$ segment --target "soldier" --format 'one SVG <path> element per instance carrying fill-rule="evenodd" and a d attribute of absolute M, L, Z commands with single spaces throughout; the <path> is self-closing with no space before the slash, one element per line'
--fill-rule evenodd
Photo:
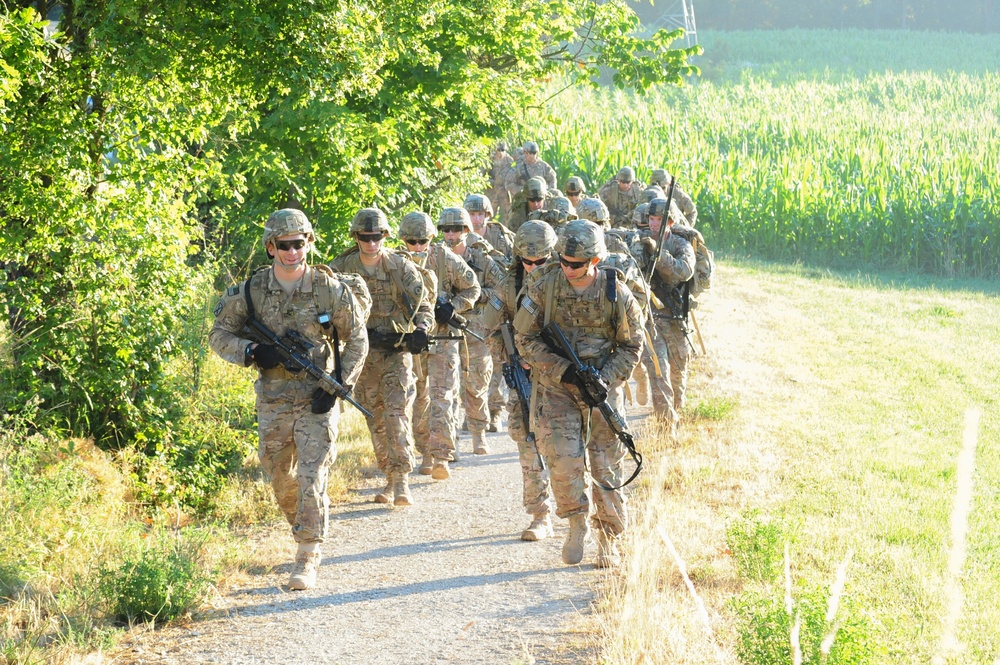
<path fill-rule="evenodd" d="M 510 215 L 506 221 L 508 228 L 514 232 L 534 212 L 544 209 L 546 201 L 550 194 L 548 186 L 542 178 L 535 176 L 530 178 L 522 191 L 512 200 Z"/>
<path fill-rule="evenodd" d="M 623 407 L 623 384 L 638 361 L 642 342 L 642 315 L 634 298 L 614 269 L 599 270 L 597 266 L 606 253 L 602 229 L 592 222 L 578 219 L 567 224 L 557 243 L 560 265 L 548 265 L 528 290 L 515 317 L 516 341 L 532 371 L 533 382 L 539 392 L 536 420 L 536 436 L 550 474 L 558 515 L 569 519 L 570 529 L 562 548 L 562 560 L 569 565 L 581 562 L 587 531 L 587 517 L 593 503 L 592 524 L 598 535 L 597 567 L 617 566 L 621 561 L 616 544 L 627 525 L 626 503 L 623 491 L 603 489 L 596 483 L 616 488 L 623 480 L 625 449 L 600 413 L 593 412 L 601 395 L 579 389 L 587 381 L 571 363 L 547 345 L 540 334 L 547 324 L 556 322 L 573 345 L 581 361 L 596 370 L 605 399 L 620 412 Z M 594 480 L 588 498 L 586 474 L 588 467 Z"/>
<path fill-rule="evenodd" d="M 687 336 L 687 315 L 685 298 L 682 290 L 686 282 L 693 276 L 695 267 L 695 252 L 690 242 L 679 235 L 670 231 L 676 220 L 684 218 L 677 205 L 664 198 L 650 201 L 647 217 L 651 236 L 645 243 L 648 248 L 650 259 L 655 261 L 655 267 L 650 284 L 651 290 L 664 308 L 651 307 L 652 315 L 659 335 L 665 342 L 670 371 L 670 384 L 672 391 L 673 422 L 677 422 L 677 413 L 684 407 L 690 346 Z M 661 248 L 656 248 L 655 240 L 664 222 L 667 226 Z"/>
<path fill-rule="evenodd" d="M 602 200 L 594 198 L 583 199 L 575 211 L 579 218 L 589 220 L 600 226 L 605 232 L 605 244 L 609 252 L 629 254 L 629 248 L 618 233 L 606 233 L 611 230 L 609 209 Z"/>
<path fill-rule="evenodd" d="M 529 220 L 543 221 L 550 225 L 558 233 L 564 224 L 577 218 L 577 212 L 574 206 L 567 197 L 561 196 L 548 199 L 544 204 L 545 208 L 534 211 L 529 214 Z"/>
<path fill-rule="evenodd" d="M 459 346 L 457 342 L 444 341 L 433 345 L 426 354 L 420 354 L 415 361 L 421 365 L 416 382 L 417 388 L 413 419 L 416 448 L 423 458 L 418 472 L 437 480 L 444 480 L 450 477 L 449 461 L 455 452 L 459 425 L 456 416 L 461 388 Z M 422 212 L 413 212 L 404 216 L 400 225 L 399 235 L 417 264 L 435 274 L 437 287 L 435 314 L 438 326 L 435 332 L 441 335 L 449 335 L 450 328 L 447 323 L 455 313 L 461 314 L 471 309 L 480 297 L 480 287 L 475 275 L 465 262 L 442 244 L 430 242 L 438 234 L 429 215 Z"/>
<path fill-rule="evenodd" d="M 523 146 L 523 158 L 509 168 L 505 176 L 504 185 L 511 200 L 525 187 L 528 180 L 533 177 L 540 177 L 551 190 L 557 187 L 555 173 L 551 166 L 538 157 L 539 147 L 534 141 L 526 141 Z"/>
<path fill-rule="evenodd" d="M 487 192 L 493 208 L 501 215 L 505 217 L 509 214 L 510 204 L 510 196 L 507 192 L 504 183 L 507 172 L 514 163 L 514 159 L 507 151 L 508 147 L 506 141 L 498 141 L 492 155 L 491 165 L 487 174 L 490 182 L 490 187 Z"/>
<path fill-rule="evenodd" d="M 556 232 L 544 221 L 528 220 L 520 227 L 515 236 L 514 252 L 518 260 L 509 269 L 485 307 L 483 321 L 486 329 L 495 330 L 502 324 L 513 320 L 522 299 L 530 285 L 540 272 L 540 267 L 549 260 L 557 242 Z M 518 445 L 523 485 L 523 505 L 533 520 L 520 536 L 523 541 L 536 541 L 552 536 L 552 505 L 548 469 L 542 464 L 536 442 L 529 442 L 522 414 L 522 407 L 517 391 L 512 389 L 507 403 L 509 435 Z M 500 362 L 509 361 L 509 357 Z"/>
<path fill-rule="evenodd" d="M 607 205 L 612 225 L 617 228 L 629 225 L 632 212 L 639 202 L 641 192 L 645 189 L 643 184 L 635 180 L 635 171 L 630 167 L 626 166 L 621 168 L 615 178 L 602 186 L 598 193 L 599 198 Z"/>
<path fill-rule="evenodd" d="M 694 229 L 697 219 L 697 210 L 694 202 L 691 196 L 684 191 L 680 186 L 675 186 L 672 199 L 677 205 L 684 217 L 683 221 L 679 219 L 676 221 L 680 224 L 685 224 Z M 650 185 L 658 185 L 664 192 L 668 192 L 670 184 L 671 176 L 665 169 L 657 169 L 652 172 Z M 662 198 L 667 198 L 665 193 Z"/>
<path fill-rule="evenodd" d="M 575 207 L 586 196 L 586 188 L 585 184 L 581 178 L 577 176 L 572 176 L 567 181 L 564 188 L 565 195 Z"/>
<path fill-rule="evenodd" d="M 430 299 L 434 296 L 424 283 L 420 270 L 409 257 L 386 248 L 383 243 L 391 230 L 385 214 L 377 208 L 364 208 L 355 215 L 350 226 L 350 233 L 357 245 L 336 258 L 330 266 L 337 272 L 356 273 L 364 279 L 372 298 L 372 308 L 367 323 L 370 350 L 357 386 L 358 400 L 375 415 L 368 423 L 378 467 L 387 477 L 386 488 L 375 496 L 375 502 L 407 507 L 413 503 L 408 481 L 414 462 L 411 451 L 413 447 L 412 414 L 416 390 L 412 354 L 418 354 L 428 349 L 428 330 L 435 320 Z"/>
<path fill-rule="evenodd" d="M 472 225 L 468 212 L 463 208 L 452 207 L 443 209 L 439 218 L 438 227 L 451 250 L 465 261 L 475 273 L 481 287 L 480 299 L 468 316 L 468 328 L 484 337 L 486 332 L 481 321 L 484 304 L 503 276 L 503 267 L 490 255 L 488 243 L 478 243 L 471 247 L 469 242 Z M 483 455 L 489 452 L 484 435 L 489 423 L 488 393 L 493 371 L 492 353 L 487 343 L 478 340 L 471 336 L 466 336 L 467 353 L 461 354 L 462 368 L 462 400 L 475 454 Z"/>
<path fill-rule="evenodd" d="M 269 476 L 277 503 L 292 527 L 292 537 L 299 544 L 288 588 L 300 590 L 314 586 L 321 556 L 319 547 L 327 535 L 327 491 L 328 469 L 336 457 L 338 409 L 332 409 L 335 399 L 304 371 L 286 369 L 274 346 L 255 343 L 242 336 L 241 329 L 249 314 L 280 337 L 294 330 L 313 345 L 309 358 L 328 374 L 336 370 L 332 344 L 338 345 L 342 383 L 348 388 L 357 381 L 369 347 L 365 330 L 365 304 L 325 266 L 308 266 L 307 255 L 315 240 L 312 225 L 300 210 L 284 209 L 271 213 L 264 227 L 263 244 L 273 265 L 255 271 L 249 280 L 230 288 L 214 310 L 216 318 L 208 339 L 211 347 L 224 360 L 245 366 L 256 365 L 259 374 L 255 385 L 259 440 L 258 454 L 262 468 Z"/>
<path fill-rule="evenodd" d="M 485 239 L 491 246 L 502 254 L 509 262 L 512 255 L 514 233 L 502 224 L 493 221 L 494 209 L 489 199 L 482 194 L 468 194 L 462 206 L 468 211 L 473 227 L 473 232 Z"/>

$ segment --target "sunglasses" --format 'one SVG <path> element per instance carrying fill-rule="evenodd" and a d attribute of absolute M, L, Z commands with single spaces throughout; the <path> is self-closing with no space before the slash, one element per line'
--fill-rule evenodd
<path fill-rule="evenodd" d="M 407 245 L 411 245 L 415 246 L 420 245 L 426 245 L 431 241 L 427 238 L 421 238 L 419 239 L 405 239 L 404 241 Z"/>
<path fill-rule="evenodd" d="M 283 241 L 279 240 L 275 241 L 275 246 L 278 250 L 285 251 L 289 251 L 293 249 L 298 250 L 304 248 L 307 242 L 305 239 L 295 239 L 297 240 Z"/>
<path fill-rule="evenodd" d="M 544 199 L 540 197 L 536 198 L 532 198 L 526 199 L 530 202 L 534 202 L 535 203 L 543 201 Z"/>
<path fill-rule="evenodd" d="M 379 233 L 366 234 L 358 233 L 357 238 L 360 242 L 369 243 L 375 243 L 382 239 L 383 235 Z"/>
<path fill-rule="evenodd" d="M 521 257 L 520 259 L 521 263 L 527 266 L 542 266 L 548 261 L 549 257 L 544 257 L 534 261 Z"/>
<path fill-rule="evenodd" d="M 579 261 L 569 261 L 562 257 L 559 258 L 560 264 L 571 269 L 576 270 L 582 268 L 591 262 L 589 260 Z"/>
<path fill-rule="evenodd" d="M 465 231 L 465 226 L 455 225 L 441 226 L 440 229 L 443 233 L 460 233 Z"/>

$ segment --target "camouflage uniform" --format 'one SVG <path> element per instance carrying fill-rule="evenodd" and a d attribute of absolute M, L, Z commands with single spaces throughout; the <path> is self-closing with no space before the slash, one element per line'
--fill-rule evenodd
<path fill-rule="evenodd" d="M 509 436 L 517 443 L 522 474 L 522 500 L 527 513 L 532 516 L 532 522 L 522 535 L 523 540 L 536 540 L 552 535 L 551 522 L 552 503 L 548 469 L 541 464 L 537 442 L 529 442 L 522 415 L 520 397 L 517 391 L 511 389 L 507 403 Z M 513 321 L 521 301 L 530 286 L 543 271 L 539 267 L 528 274 L 518 257 L 539 257 L 552 254 L 556 240 L 554 231 L 545 223 L 532 220 L 522 225 L 517 234 L 517 262 L 511 266 L 488 300 L 483 316 L 483 324 L 489 330 L 495 330 L 503 323 Z M 501 363 L 510 361 L 504 356 Z M 502 371 L 494 372 L 502 377 Z"/>
<path fill-rule="evenodd" d="M 591 521 L 604 545 L 614 550 L 614 542 L 627 527 L 626 500 L 621 490 L 608 491 L 592 485 L 592 499 L 587 496 L 587 459 L 592 476 L 605 485 L 618 486 L 623 480 L 625 449 L 603 418 L 584 403 L 576 387 L 561 383 L 570 364 L 541 341 L 540 331 L 549 321 L 558 323 L 584 363 L 595 367 L 608 388 L 608 402 L 614 409 L 623 410 L 623 384 L 638 361 L 642 342 L 642 317 L 638 304 L 616 271 L 599 269 L 595 281 L 579 294 L 570 284 L 559 265 L 549 265 L 527 291 L 515 319 L 518 345 L 530 366 L 539 393 L 536 426 L 539 447 L 548 465 L 559 517 L 570 517 L 570 533 L 563 548 L 563 560 L 574 564 L 580 560 L 567 551 L 580 528 L 586 533 L 585 518 L 593 501 L 594 509 Z M 594 223 L 580 220 L 569 223 L 559 241 L 560 254 L 581 258 L 604 255 L 603 233 Z M 583 239 L 593 236 L 602 238 L 593 251 L 585 248 Z M 611 274 L 615 274 L 614 303 L 608 296 Z M 578 539 L 578 553 L 582 558 L 583 538 Z"/>
<path fill-rule="evenodd" d="M 417 451 L 425 457 L 425 464 L 435 460 L 450 460 L 455 452 L 459 423 L 456 417 L 461 382 L 459 343 L 455 341 L 440 341 L 431 346 L 427 353 L 418 357 L 424 371 L 417 377 L 417 392 L 414 410 L 414 434 Z M 415 254 L 414 259 L 437 276 L 438 295 L 447 299 L 458 314 L 469 310 L 480 297 L 480 287 L 473 272 L 464 261 L 440 243 L 432 243 L 424 255 Z M 454 332 L 447 324 L 438 324 L 435 333 L 439 335 L 448 335 Z"/>
<path fill-rule="evenodd" d="M 691 196 L 679 186 L 675 185 L 673 195 L 673 200 L 678 206 L 681 212 L 684 216 L 684 220 L 678 220 L 678 223 L 684 224 L 694 228 L 697 221 L 697 210 L 694 202 Z M 657 169 L 653 171 L 651 178 L 651 185 L 659 185 L 664 192 L 668 192 L 671 178 L 670 174 L 665 169 Z"/>
<path fill-rule="evenodd" d="M 491 187 L 487 190 L 487 195 L 498 215 L 506 217 L 509 213 L 510 207 L 510 196 L 505 187 L 505 177 L 510 168 L 514 163 L 513 157 L 506 152 L 506 143 L 498 144 L 493 156 L 488 175 Z"/>
<path fill-rule="evenodd" d="M 256 319 L 279 337 L 295 330 L 313 345 L 309 358 L 329 374 L 335 370 L 332 346 L 334 329 L 341 346 L 341 376 L 346 387 L 357 381 L 368 350 L 364 308 L 349 288 L 324 267 L 307 267 L 293 294 L 287 295 L 275 277 L 273 267 L 257 270 L 248 281 L 229 288 L 215 309 L 216 318 L 209 336 L 210 347 L 226 361 L 246 366 L 252 342 L 241 336 L 241 328 L 248 315 L 247 287 Z M 317 414 L 312 412 L 313 395 L 320 384 L 303 371 L 292 372 L 279 365 L 272 369 L 259 369 L 255 386 L 259 439 L 258 453 L 262 468 L 269 475 L 276 500 L 292 529 L 293 538 L 300 544 L 323 542 L 327 531 L 327 492 L 328 468 L 336 458 L 338 408 Z M 283 215 L 305 217 L 300 211 L 279 211 L 271 217 Z M 318 317 L 325 312 L 331 315 L 328 329 L 321 324 Z"/>
<path fill-rule="evenodd" d="M 413 468 L 412 413 L 416 390 L 412 355 L 405 348 L 394 348 L 393 343 L 400 334 L 416 327 L 430 329 L 434 322 L 430 297 L 418 267 L 408 257 L 382 247 L 380 264 L 370 271 L 362 264 L 359 250 L 353 248 L 337 257 L 331 264 L 334 271 L 346 273 L 356 273 L 364 279 L 372 298 L 372 308 L 367 322 L 370 350 L 356 388 L 359 402 L 374 414 L 368 425 L 379 470 L 392 480 L 399 473 L 405 478 Z"/>
<path fill-rule="evenodd" d="M 504 178 L 504 186 L 511 199 L 522 190 L 529 179 L 536 176 L 542 178 L 546 183 L 549 189 L 557 189 L 556 175 L 554 169 L 540 158 L 534 164 L 528 165 L 524 160 L 509 167 Z"/>
<path fill-rule="evenodd" d="M 639 203 L 642 192 L 645 188 L 640 182 L 633 180 L 625 192 L 620 191 L 617 180 L 612 180 L 600 188 L 598 195 L 608 208 L 612 225 L 616 228 L 631 226 L 631 220 L 632 212 Z"/>
<path fill-rule="evenodd" d="M 504 223 L 514 233 L 522 223 L 540 211 L 548 208 L 554 200 L 562 196 L 561 191 L 549 187 L 542 178 L 535 176 L 530 179 L 522 191 L 513 198 L 511 206 L 510 215 L 504 219 Z M 538 210 L 531 210 L 529 203 L 530 197 L 543 202 Z"/>

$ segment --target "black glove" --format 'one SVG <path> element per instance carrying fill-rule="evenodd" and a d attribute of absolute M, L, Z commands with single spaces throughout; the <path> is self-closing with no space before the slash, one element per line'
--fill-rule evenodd
<path fill-rule="evenodd" d="M 317 387 L 312 394 L 311 410 L 313 414 L 323 414 L 329 412 L 334 405 L 336 400 L 336 395 L 329 393 L 321 387 Z"/>
<path fill-rule="evenodd" d="M 263 344 L 259 344 L 252 350 L 252 356 L 258 367 L 263 370 L 268 370 L 277 367 L 283 360 L 274 346 Z"/>
<path fill-rule="evenodd" d="M 435 320 L 439 323 L 446 324 L 455 316 L 455 306 L 443 299 L 439 299 L 436 304 L 435 309 Z"/>
<path fill-rule="evenodd" d="M 596 407 L 603 403 L 608 397 L 608 388 L 595 368 L 587 367 L 584 374 L 579 373 L 574 366 L 570 365 L 560 379 L 561 383 L 572 385 L 576 387 L 584 403 L 591 407 Z"/>
<path fill-rule="evenodd" d="M 407 350 L 413 354 L 418 354 L 429 348 L 429 342 L 427 334 L 424 330 L 417 328 L 411 333 L 409 335 L 407 339 Z"/>

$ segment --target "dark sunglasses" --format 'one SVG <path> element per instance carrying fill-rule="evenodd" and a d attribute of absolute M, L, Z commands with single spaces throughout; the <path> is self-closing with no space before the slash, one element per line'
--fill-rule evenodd
<path fill-rule="evenodd" d="M 295 240 L 283 241 L 279 240 L 275 241 L 275 246 L 278 250 L 285 251 L 289 251 L 293 249 L 298 250 L 304 248 L 307 242 L 305 239 L 297 239 Z"/>
<path fill-rule="evenodd" d="M 542 266 L 548 261 L 549 257 L 544 257 L 534 261 L 521 257 L 520 259 L 521 263 L 527 266 Z"/>
<path fill-rule="evenodd" d="M 418 239 L 405 239 L 404 242 L 408 245 L 424 245 L 429 243 L 431 239 L 425 238 Z"/>
<path fill-rule="evenodd" d="M 532 198 L 526 199 L 530 202 L 534 202 L 535 203 L 543 201 L 544 199 L 540 197 L 536 198 Z"/>
<path fill-rule="evenodd" d="M 591 262 L 589 260 L 579 261 L 569 261 L 562 257 L 561 256 L 559 260 L 562 265 L 575 270 L 582 268 Z"/>
<path fill-rule="evenodd" d="M 465 227 L 458 225 L 449 225 L 440 227 L 440 230 L 444 233 L 460 233 L 465 231 Z"/>
<path fill-rule="evenodd" d="M 383 234 L 379 233 L 366 234 L 358 233 L 357 238 L 360 242 L 371 243 L 377 242 L 383 238 Z"/>

